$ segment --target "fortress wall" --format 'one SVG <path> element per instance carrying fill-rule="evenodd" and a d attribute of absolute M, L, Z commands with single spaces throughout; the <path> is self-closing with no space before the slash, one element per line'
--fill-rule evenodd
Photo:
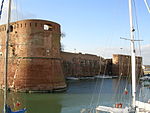
<path fill-rule="evenodd" d="M 60 52 L 60 38 L 61 34 L 60 25 L 54 22 L 41 20 L 24 20 L 12 23 L 10 27 L 11 30 L 9 44 L 9 53 L 8 76 L 8 85 L 11 90 L 18 91 L 51 91 L 57 89 L 64 89 L 66 86 L 64 75 L 65 77 L 72 76 L 76 77 L 93 76 L 102 74 L 109 75 L 118 75 L 126 76 L 131 75 L 131 63 L 130 61 L 131 57 L 127 55 L 114 54 L 112 59 L 105 59 L 101 57 L 94 55 L 88 54 L 76 53 Z M 0 28 L 0 68 L 0 88 L 4 87 L 3 79 L 4 69 L 4 63 L 5 45 L 6 29 L 6 25 L 1 25 Z M 138 76 L 142 74 L 142 57 L 136 57 L 136 67 Z"/>
<path fill-rule="evenodd" d="M 104 73 L 104 69 L 105 61 L 102 57 L 97 57 L 99 56 L 89 54 L 75 53 L 61 52 L 62 61 L 62 65 L 64 73 L 64 74 L 66 77 L 71 76 L 77 77 L 90 76 L 95 76 L 101 74 L 102 74 Z"/>
<path fill-rule="evenodd" d="M 118 76 L 122 75 L 123 76 L 127 76 L 131 75 L 131 56 L 127 55 L 114 54 L 113 56 L 112 63 L 113 63 L 112 67 L 112 71 L 113 75 L 118 75 Z M 142 57 L 136 57 L 136 75 L 139 76 L 143 74 L 142 67 Z"/>
<path fill-rule="evenodd" d="M 105 75 L 112 75 L 112 59 L 105 59 L 105 66 L 104 71 L 105 69 L 104 74 Z"/>
<path fill-rule="evenodd" d="M 12 30 L 10 34 L 9 49 L 9 59 L 8 78 L 9 88 L 12 90 L 20 91 L 41 90 L 39 91 L 46 90 L 51 90 L 61 88 L 65 88 L 66 86 L 64 79 L 64 77 L 61 65 L 60 48 L 60 36 L 61 34 L 60 29 L 60 25 L 56 23 L 48 21 L 38 20 L 22 20 L 24 21 L 20 21 L 12 23 L 11 24 Z M 4 66 L 5 34 L 5 25 L 1 25 L 3 26 L 0 26 L 0 37 L 2 37 L 0 40 L 0 44 L 2 45 L 0 50 L 1 54 L 0 63 L 2 64 L 0 70 L 0 81 L 1 89 L 3 86 L 3 72 Z"/>

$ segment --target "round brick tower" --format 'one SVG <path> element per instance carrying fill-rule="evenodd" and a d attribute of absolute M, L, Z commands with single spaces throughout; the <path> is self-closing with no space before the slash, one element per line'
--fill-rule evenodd
<path fill-rule="evenodd" d="M 64 89 L 66 86 L 62 69 L 61 65 L 60 48 L 60 35 L 61 37 L 60 25 L 56 23 L 50 21 L 38 20 L 22 20 L 24 21 L 19 21 L 12 23 L 11 24 L 10 28 L 11 30 L 9 44 L 9 54 L 8 75 L 8 86 L 10 90 L 27 92 L 30 91 L 51 91 L 60 89 Z M 1 65 L 0 70 L 0 85 L 2 89 L 3 87 L 3 83 L 4 61 L 5 42 L 6 30 L 6 26 L 1 24 L 0 29 L 0 61 Z"/>

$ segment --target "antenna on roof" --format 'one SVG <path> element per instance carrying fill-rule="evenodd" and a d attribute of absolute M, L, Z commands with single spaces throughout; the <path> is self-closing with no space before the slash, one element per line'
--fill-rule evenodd
<path fill-rule="evenodd" d="M 148 0 L 144 0 L 144 1 L 149 13 L 150 13 L 150 8 L 147 1 Z"/>

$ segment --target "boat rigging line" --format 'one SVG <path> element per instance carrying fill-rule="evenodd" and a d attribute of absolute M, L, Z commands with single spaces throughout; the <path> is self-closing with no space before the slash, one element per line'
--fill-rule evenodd
<path fill-rule="evenodd" d="M 3 9 L 4 0 L 2 0 L 0 12 L 0 20 L 1 18 L 1 17 Z"/>
<path fill-rule="evenodd" d="M 5 49 L 5 59 L 4 63 L 5 61 L 4 65 L 5 63 L 4 68 L 4 86 L 5 84 L 4 93 L 4 113 L 7 113 L 6 108 L 7 110 L 6 106 L 7 108 L 7 92 L 8 88 L 7 83 L 8 67 L 8 52 L 9 48 L 8 50 L 9 40 L 9 34 L 10 30 L 9 26 L 10 24 L 8 23 L 10 23 L 11 9 L 11 0 L 9 0 L 8 3 L 8 9 L 7 18 L 6 33 L 6 37 L 5 44 L 6 42 Z"/>
<path fill-rule="evenodd" d="M 146 6 L 149 13 L 150 13 L 150 8 L 147 1 L 148 0 L 144 0 Z"/>

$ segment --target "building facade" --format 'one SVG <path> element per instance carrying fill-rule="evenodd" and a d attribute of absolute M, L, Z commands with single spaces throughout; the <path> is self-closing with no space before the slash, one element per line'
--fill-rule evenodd
<path fill-rule="evenodd" d="M 150 65 L 145 65 L 143 66 L 144 72 L 145 75 L 150 74 Z"/>

